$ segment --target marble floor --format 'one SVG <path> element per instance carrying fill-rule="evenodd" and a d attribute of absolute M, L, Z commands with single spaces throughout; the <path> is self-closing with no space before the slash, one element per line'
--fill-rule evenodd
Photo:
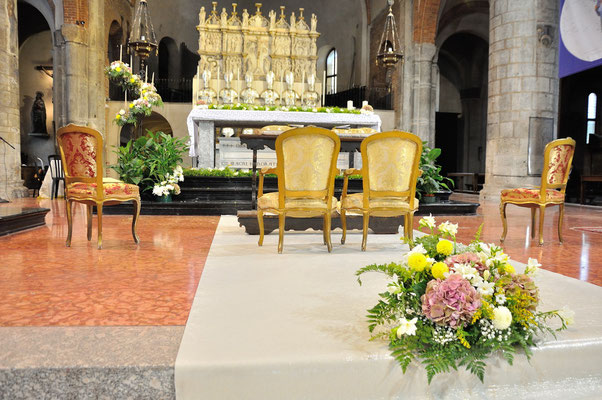
<path fill-rule="evenodd" d="M 92 242 L 86 241 L 84 208 L 76 206 L 72 248 L 65 247 L 64 242 L 67 231 L 64 200 L 18 199 L 12 205 L 49 207 L 52 211 L 46 216 L 46 226 L 21 233 L 0 237 L 0 264 L 3 270 L 0 285 L 0 326 L 172 326 L 185 324 L 190 307 L 219 218 L 198 216 L 141 216 L 137 230 L 141 239 L 139 246 L 133 243 L 130 232 L 131 216 L 104 216 L 103 250 L 96 250 L 94 226 Z M 513 259 L 525 263 L 529 257 L 538 258 L 545 269 L 602 286 L 602 246 L 602 234 L 579 229 L 602 227 L 602 208 L 566 205 L 564 244 L 558 242 L 556 231 L 558 212 L 554 207 L 546 213 L 543 247 L 530 238 L 530 210 L 508 205 L 509 234 L 503 246 Z M 477 216 L 460 216 L 438 217 L 438 221 L 450 220 L 460 225 L 458 241 L 470 241 L 479 225 L 483 224 L 482 241 L 498 243 L 501 232 L 498 203 L 481 204 Z M 476 196 L 458 195 L 454 198 L 478 201 Z M 339 230 L 333 232 L 334 252 L 337 247 Z M 418 217 L 414 226 L 418 229 Z"/>
<path fill-rule="evenodd" d="M 137 398 L 171 399 L 175 396 L 174 365 L 184 329 L 209 250 L 220 218 L 195 216 L 141 216 L 138 226 L 140 245 L 133 244 L 130 228 L 131 216 L 104 216 L 103 221 L 103 250 L 96 249 L 96 226 L 91 243 L 86 240 L 85 209 L 79 206 L 75 208 L 73 240 L 70 248 L 64 247 L 67 230 L 64 199 L 38 200 L 29 198 L 16 200 L 0 207 L 50 207 L 45 226 L 0 238 L 0 398 L 46 398 L 50 392 L 59 398 L 66 393 L 76 398 L 128 398 L 134 389 Z M 557 210 L 548 210 L 546 216 L 543 248 L 529 238 L 530 210 L 508 206 L 509 232 L 504 247 L 514 260 L 525 263 L 529 257 L 539 258 L 545 269 L 602 286 L 602 225 L 602 208 L 582 206 L 566 206 L 564 244 L 559 244 L 556 235 Z M 499 244 L 501 225 L 497 202 L 481 205 L 476 216 L 438 217 L 439 222 L 449 220 L 460 224 L 458 241 L 470 241 L 477 228 L 483 223 L 482 240 Z M 339 229 L 333 232 L 333 252 L 341 251 Z M 475 196 L 453 195 L 457 199 L 479 201 Z M 343 252 L 361 251 L 349 243 Z M 274 246 L 273 257 L 278 257 Z"/>

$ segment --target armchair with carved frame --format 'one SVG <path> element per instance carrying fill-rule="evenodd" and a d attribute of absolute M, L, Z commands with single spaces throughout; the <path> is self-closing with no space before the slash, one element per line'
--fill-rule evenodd
<path fill-rule="evenodd" d="M 576 142 L 571 137 L 563 139 L 558 139 L 547 144 L 544 151 L 544 166 L 541 178 L 541 184 L 539 188 L 519 188 L 502 190 L 501 195 L 500 210 L 503 226 L 503 231 L 500 241 L 504 241 L 507 234 L 507 228 L 506 207 L 508 203 L 523 207 L 531 208 L 531 238 L 535 238 L 535 230 L 536 212 L 539 208 L 539 245 L 543 245 L 543 227 L 545 208 L 551 206 L 559 206 L 558 233 L 559 240 L 562 244 L 562 228 L 564 213 L 565 192 L 570 173 Z"/>
<path fill-rule="evenodd" d="M 385 217 L 404 216 L 404 237 L 413 239 L 413 216 L 419 205 L 415 197 L 417 180 L 421 172 L 419 168 L 422 149 L 422 142 L 420 138 L 408 132 L 394 131 L 374 134 L 363 140 L 361 146 L 362 170 L 350 169 L 345 171 L 340 213 L 343 232 L 341 243 L 344 244 L 346 239 L 346 213 L 363 215 L 363 228 L 362 251 L 366 251 L 367 236 L 370 216 Z M 363 179 L 363 193 L 347 194 L 349 176 L 354 174 L 361 174 Z"/>
<path fill-rule="evenodd" d="M 72 203 L 77 202 L 87 205 L 87 238 L 91 241 L 92 233 L 92 216 L 93 206 L 97 206 L 98 236 L 98 249 L 102 249 L 102 218 L 103 206 L 129 201 L 133 201 L 132 233 L 135 243 L 139 243 L 139 239 L 136 233 L 136 225 L 140 210 L 140 198 L 138 186 L 126 183 L 109 178 L 103 178 L 103 138 L 100 132 L 88 127 L 70 124 L 57 130 L 57 136 L 64 173 L 66 196 L 66 206 L 68 223 L 67 248 L 71 245 L 73 219 L 72 210 Z"/>
<path fill-rule="evenodd" d="M 260 171 L 257 206 L 257 215 L 260 232 L 258 245 L 262 246 L 264 238 L 264 228 L 263 217 L 264 213 L 270 213 L 278 215 L 279 223 L 279 234 L 278 253 L 282 253 L 286 217 L 307 218 L 323 216 L 323 239 L 330 253 L 332 249 L 330 234 L 332 213 L 336 210 L 337 201 L 334 195 L 334 182 L 337 171 L 337 160 L 340 149 L 340 138 L 330 130 L 314 127 L 292 129 L 280 134 L 276 140 L 275 147 L 277 158 L 277 168 L 264 168 Z M 273 173 L 278 176 L 278 192 L 263 194 L 264 174 Z"/>

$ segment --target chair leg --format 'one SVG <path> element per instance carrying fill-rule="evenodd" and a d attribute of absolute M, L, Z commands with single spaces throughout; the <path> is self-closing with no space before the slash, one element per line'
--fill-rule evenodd
<path fill-rule="evenodd" d="M 558 228 L 558 232 L 559 242 L 562 243 L 563 243 L 562 231 L 563 224 L 564 210 L 564 204 L 560 204 L 559 207 L 559 213 Z"/>
<path fill-rule="evenodd" d="M 364 213 L 363 216 L 363 228 L 362 245 L 361 250 L 364 251 L 366 250 L 367 238 L 369 223 L 369 213 Z"/>
<path fill-rule="evenodd" d="M 91 205 L 87 205 L 87 240 L 90 241 L 92 237 L 92 226 L 93 206 Z"/>
<path fill-rule="evenodd" d="M 102 249 L 102 218 L 103 204 L 101 203 L 97 203 L 97 217 L 98 225 L 97 230 L 98 230 L 97 234 L 98 238 L 98 250 Z"/>
<path fill-rule="evenodd" d="M 278 253 L 282 253 L 283 247 L 283 239 L 285 227 L 285 215 L 286 214 L 282 213 L 278 215 L 279 219 L 279 232 Z"/>
<path fill-rule="evenodd" d="M 52 178 L 51 189 L 51 200 L 54 199 L 55 195 L 54 196 L 55 190 L 55 182 L 57 182 L 53 179 Z"/>
<path fill-rule="evenodd" d="M 506 209 L 507 203 L 501 202 L 500 205 L 500 212 L 503 225 L 503 231 L 502 235 L 500 239 L 500 242 L 504 242 L 505 239 L 507 234 L 507 228 Z"/>
<path fill-rule="evenodd" d="M 322 228 L 323 234 L 323 244 L 326 245 L 327 245 L 327 241 L 326 222 L 326 214 L 324 214 L 323 217 L 323 230 Z"/>
<path fill-rule="evenodd" d="M 347 228 L 346 219 L 346 211 L 343 209 L 341 209 L 340 215 L 342 230 L 341 244 L 345 244 L 346 238 L 346 232 Z"/>
<path fill-rule="evenodd" d="M 332 250 L 331 233 L 331 213 L 329 212 L 325 214 L 323 230 L 324 231 L 325 239 L 329 254 Z"/>
<path fill-rule="evenodd" d="M 66 241 L 66 247 L 70 247 L 71 243 L 72 233 L 72 225 L 73 227 L 72 220 L 73 219 L 72 212 L 72 201 L 68 199 L 66 202 L 66 210 L 68 225 L 68 233 Z"/>
<path fill-rule="evenodd" d="M 260 234 L 258 242 L 258 246 L 262 246 L 263 245 L 264 237 L 264 228 L 263 211 L 259 210 L 258 209 L 257 214 L 258 223 Z"/>
<path fill-rule="evenodd" d="M 545 205 L 540 205 L 539 212 L 540 210 L 539 221 L 539 245 L 543 245 L 544 242 L 543 237 L 544 216 L 545 212 Z"/>
<path fill-rule="evenodd" d="M 404 228 L 404 236 L 408 238 L 409 240 L 413 240 L 413 217 L 414 213 L 412 212 L 406 215 L 407 224 Z"/>
<path fill-rule="evenodd" d="M 536 208 L 531 208 L 531 239 L 533 239 L 535 238 L 536 220 Z"/>
<path fill-rule="evenodd" d="M 140 213 L 141 205 L 140 200 L 136 199 L 137 200 L 133 200 L 134 212 L 132 223 L 132 235 L 134 240 L 136 244 L 139 244 L 139 238 L 136 232 L 137 223 Z"/>

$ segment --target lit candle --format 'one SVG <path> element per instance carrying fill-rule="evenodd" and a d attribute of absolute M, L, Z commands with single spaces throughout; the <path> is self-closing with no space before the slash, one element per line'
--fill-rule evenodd
<path fill-rule="evenodd" d="M 145 83 L 149 82 L 148 81 L 148 64 L 145 69 Z"/>
<path fill-rule="evenodd" d="M 152 81 L 151 82 L 152 86 L 154 86 L 154 77 L 155 73 L 153 71 L 152 77 Z"/>
<path fill-rule="evenodd" d="M 126 109 L 127 112 L 127 90 L 124 90 L 125 95 L 124 100 L 124 106 Z"/>
<path fill-rule="evenodd" d="M 119 59 L 121 63 L 122 60 L 122 45 L 119 46 L 120 50 L 120 57 Z"/>
<path fill-rule="evenodd" d="M 323 75 L 322 88 L 323 98 L 323 102 L 322 104 L 324 107 L 326 98 L 325 99 L 326 93 L 326 70 L 324 70 Z"/>
<path fill-rule="evenodd" d="M 133 55 L 130 55 L 130 67 L 132 71 L 133 74 Z"/>
<path fill-rule="evenodd" d="M 348 100 L 347 103 L 347 108 L 348 110 L 352 110 L 354 108 L 353 104 L 353 100 Z"/>
<path fill-rule="evenodd" d="M 366 100 L 365 99 L 362 103 L 362 109 L 363 107 L 368 105 L 368 101 Z"/>

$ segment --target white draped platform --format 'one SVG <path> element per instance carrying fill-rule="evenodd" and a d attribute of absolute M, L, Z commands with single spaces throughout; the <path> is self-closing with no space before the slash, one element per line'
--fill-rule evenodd
<path fill-rule="evenodd" d="M 405 375 L 390 356 L 385 341 L 370 342 L 365 319 L 366 310 L 377 302 L 377 293 L 385 289 L 386 280 L 378 274 L 365 274 L 362 287 L 358 285 L 354 273 L 364 265 L 398 260 L 404 247 L 397 235 L 369 235 L 367 252 L 360 252 L 361 234 L 351 233 L 345 246 L 340 245 L 340 230 L 333 234 L 333 252 L 328 254 L 320 232 L 285 233 L 283 254 L 277 255 L 277 233 L 267 236 L 263 247 L 257 247 L 257 237 L 246 235 L 233 216 L 222 216 L 191 309 L 175 365 L 176 399 L 400 399 L 404 398 L 431 399 L 599 399 L 602 392 L 602 288 L 542 270 L 538 278 L 543 309 L 556 309 L 568 304 L 576 313 L 574 326 L 559 334 L 558 341 L 546 337 L 528 364 L 524 355 L 516 355 L 514 367 L 498 356 L 490 360 L 484 384 L 464 370 L 437 376 L 429 387 L 423 366 L 414 364 Z"/>

